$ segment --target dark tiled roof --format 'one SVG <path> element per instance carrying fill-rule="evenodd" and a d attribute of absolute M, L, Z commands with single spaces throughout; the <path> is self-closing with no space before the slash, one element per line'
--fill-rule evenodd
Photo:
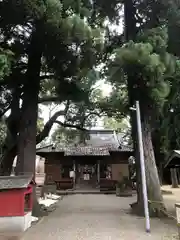
<path fill-rule="evenodd" d="M 57 150 L 57 148 L 53 147 L 53 144 L 50 145 L 42 147 L 36 149 L 36 153 L 40 153 L 41 152 L 45 153 L 52 152 L 57 152 Z M 59 152 L 61 152 L 61 150 L 58 151 Z"/>
<path fill-rule="evenodd" d="M 107 148 L 94 147 L 90 147 L 86 146 L 88 147 L 80 147 L 68 148 L 64 149 L 64 152 L 65 156 L 77 156 L 81 155 L 94 156 L 104 156 L 109 155 L 109 152 Z"/>
<path fill-rule="evenodd" d="M 43 148 L 38 150 L 37 149 L 37 154 L 43 153 L 56 152 L 60 152 L 64 153 L 65 156 L 71 156 L 86 155 L 96 156 L 94 155 L 103 156 L 110 155 L 110 152 L 114 151 L 121 152 L 132 152 L 132 149 L 127 146 L 124 146 L 120 149 L 117 148 L 111 145 L 112 146 L 101 146 L 97 147 L 89 146 L 81 146 L 73 147 L 75 146 L 63 147 L 57 147 L 52 149 L 52 147 Z"/>
<path fill-rule="evenodd" d="M 169 168 L 173 168 L 180 167 L 180 150 L 173 150 L 169 155 L 166 160 L 164 166 L 164 168 L 169 167 Z"/>
<path fill-rule="evenodd" d="M 109 151 L 125 152 L 133 152 L 133 148 L 129 146 L 123 145 L 121 145 L 121 148 L 115 149 L 113 151 L 113 149 Z"/>
<path fill-rule="evenodd" d="M 53 144 L 43 148 L 37 149 L 37 153 L 59 152 L 63 152 L 65 156 L 82 155 L 98 155 L 102 156 L 109 155 L 111 151 L 127 152 L 132 151 L 132 148 L 128 146 L 124 146 L 120 143 L 123 137 L 123 134 L 117 134 L 112 130 L 92 130 L 88 133 L 90 134 L 90 138 L 87 140 L 85 145 L 80 145 L 76 144 L 67 146 L 58 145 L 55 147 L 53 147 Z M 121 148 L 118 147 L 121 145 Z"/>
<path fill-rule="evenodd" d="M 22 175 L 24 176 L 0 176 L 0 190 L 13 189 L 20 189 L 27 188 L 30 183 L 31 183 L 32 179 L 32 175 L 27 175 L 29 176 Z"/>

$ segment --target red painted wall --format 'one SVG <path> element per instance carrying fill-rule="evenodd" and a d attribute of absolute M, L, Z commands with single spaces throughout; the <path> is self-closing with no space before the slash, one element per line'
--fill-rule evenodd
<path fill-rule="evenodd" d="M 15 216 L 24 216 L 24 197 L 25 193 L 32 193 L 32 189 L 30 188 L 26 189 L 22 189 L 14 190 L 16 189 L 11 190 L 1 191 L 0 194 L 0 217 Z M 32 207 L 32 197 L 30 206 Z"/>

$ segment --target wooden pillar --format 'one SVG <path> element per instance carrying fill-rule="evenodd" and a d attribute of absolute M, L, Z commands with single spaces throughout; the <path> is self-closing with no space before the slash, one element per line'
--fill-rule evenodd
<path fill-rule="evenodd" d="M 177 168 L 172 168 L 170 169 L 171 173 L 171 178 L 172 184 L 172 188 L 178 188 L 179 187 L 178 184 L 177 170 Z"/>
<path fill-rule="evenodd" d="M 73 162 L 73 169 L 74 173 L 73 180 L 73 186 L 75 189 L 76 181 L 76 163 L 74 159 Z"/>
<path fill-rule="evenodd" d="M 99 184 L 100 182 L 100 160 L 98 160 L 97 163 L 97 178 Z"/>

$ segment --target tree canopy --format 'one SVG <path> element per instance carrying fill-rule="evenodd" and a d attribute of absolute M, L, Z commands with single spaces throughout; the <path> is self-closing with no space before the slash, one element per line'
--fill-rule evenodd
<path fill-rule="evenodd" d="M 34 173 L 36 149 L 36 145 L 47 137 L 54 123 L 61 125 L 53 137 L 57 142 L 60 137 L 64 142 L 74 141 L 74 136 L 80 133 L 82 142 L 84 138 L 83 133 L 86 127 L 91 127 L 98 117 L 105 115 L 114 119 L 119 123 L 129 115 L 131 119 L 133 145 L 137 151 L 136 128 L 135 115 L 128 110 L 139 99 L 141 109 L 143 140 L 145 151 L 146 167 L 149 198 L 153 201 L 162 201 L 158 174 L 155 162 L 153 146 L 158 145 L 155 150 L 166 152 L 174 148 L 178 148 L 180 141 L 179 136 L 180 130 L 178 125 L 179 119 L 179 37 L 179 16 L 180 3 L 175 0 L 160 1 L 118 0 L 107 1 L 71 0 L 24 0 L 18 1 L 6 0 L 0 2 L 0 95 L 0 102 L 1 130 L 6 132 L 2 140 L 3 158 L 1 162 L 1 173 L 10 173 L 14 157 L 18 154 L 18 171 L 30 171 Z M 62 104 L 64 108 L 53 113 L 47 123 L 42 127 L 42 121 L 38 118 L 38 105 L 51 103 Z M 103 98 L 101 92 L 96 87 L 96 82 L 101 79 L 108 81 L 112 89 L 110 96 Z M 124 21 L 124 29 L 121 33 L 111 27 L 120 25 Z M 8 117 L 4 117 L 8 111 L 11 113 Z M 138 167 L 138 156 L 135 161 Z M 60 115 L 65 121 L 59 120 Z M 68 138 L 64 138 L 65 134 Z"/>

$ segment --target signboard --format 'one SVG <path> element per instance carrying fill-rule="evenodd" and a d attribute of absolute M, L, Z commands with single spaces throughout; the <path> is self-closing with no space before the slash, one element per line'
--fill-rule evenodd
<path fill-rule="evenodd" d="M 74 178 L 74 174 L 75 176 L 74 172 L 75 171 L 70 171 L 70 178 Z"/>
<path fill-rule="evenodd" d="M 90 181 L 90 174 L 84 174 L 84 180 L 88 181 L 89 179 Z"/>

